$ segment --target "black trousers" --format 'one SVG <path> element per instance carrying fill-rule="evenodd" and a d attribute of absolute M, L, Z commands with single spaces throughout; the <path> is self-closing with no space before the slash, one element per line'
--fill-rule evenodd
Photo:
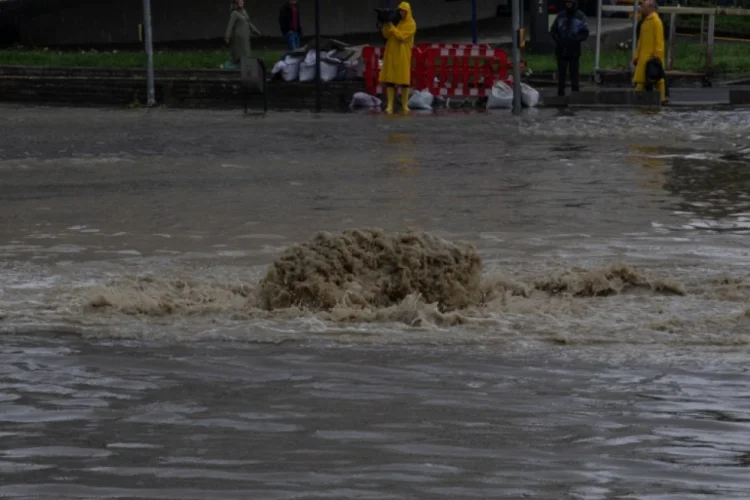
<path fill-rule="evenodd" d="M 569 69 L 572 91 L 577 93 L 580 89 L 580 57 L 558 57 L 558 96 L 564 96 L 565 94 L 566 81 Z"/>

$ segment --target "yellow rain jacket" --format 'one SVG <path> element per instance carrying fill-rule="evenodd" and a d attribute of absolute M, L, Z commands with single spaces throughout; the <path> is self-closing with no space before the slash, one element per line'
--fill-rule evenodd
<path fill-rule="evenodd" d="M 403 86 L 409 86 L 411 81 L 411 64 L 412 52 L 417 26 L 412 14 L 411 5 L 407 2 L 400 2 L 398 9 L 406 11 L 407 15 L 395 26 L 391 23 L 386 23 L 382 29 L 382 34 L 387 40 L 382 69 L 380 73 L 380 82 Z"/>
<path fill-rule="evenodd" d="M 633 79 L 635 83 L 646 83 L 646 66 L 649 60 L 655 57 L 659 59 L 665 69 L 664 60 L 664 28 L 661 19 L 657 13 L 654 12 L 645 18 L 641 25 L 635 57 L 637 58 L 637 63 Z"/>

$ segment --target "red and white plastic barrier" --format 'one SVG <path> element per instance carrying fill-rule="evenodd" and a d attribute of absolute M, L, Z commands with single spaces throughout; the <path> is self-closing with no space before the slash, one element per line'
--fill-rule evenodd
<path fill-rule="evenodd" d="M 501 49 L 495 49 L 487 45 L 455 44 L 418 44 L 412 51 L 411 87 L 418 89 L 427 89 L 434 95 L 449 97 L 479 97 L 489 95 L 494 83 L 499 80 L 507 81 L 510 68 L 507 53 Z M 378 95 L 383 94 L 383 88 L 379 81 L 379 75 L 384 48 L 368 46 L 363 49 L 364 76 L 367 93 Z"/>

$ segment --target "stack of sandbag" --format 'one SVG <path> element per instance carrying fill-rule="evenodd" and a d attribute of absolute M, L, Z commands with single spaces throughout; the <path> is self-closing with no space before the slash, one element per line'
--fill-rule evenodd
<path fill-rule="evenodd" d="M 323 49 L 321 53 L 321 79 L 326 82 L 334 80 L 363 80 L 365 66 L 362 57 L 363 46 L 350 46 L 340 41 L 329 39 L 326 44 L 322 45 Z M 317 52 L 313 46 L 306 45 L 293 51 L 287 52 L 283 58 L 274 65 L 272 75 L 276 78 L 286 81 L 296 81 L 309 82 L 315 80 L 315 65 Z M 382 65 L 382 60 L 378 62 Z"/>
<path fill-rule="evenodd" d="M 336 51 L 330 51 L 327 53 L 322 53 L 321 58 L 321 81 L 326 82 L 331 81 L 337 78 L 342 61 L 334 57 L 330 54 L 335 54 Z M 308 52 L 304 59 L 300 64 L 299 75 L 299 80 L 302 82 L 314 81 L 316 74 L 316 59 L 318 55 L 318 51 L 313 49 Z"/>
<path fill-rule="evenodd" d="M 344 63 L 348 66 L 348 71 L 347 75 L 354 77 L 351 79 L 360 79 L 364 78 L 364 71 L 365 67 L 363 58 L 362 57 L 362 53 L 364 46 L 354 46 L 349 48 L 352 52 L 352 56 Z"/>
<path fill-rule="evenodd" d="M 304 58 L 304 54 L 299 54 L 292 52 L 285 55 L 283 59 L 277 62 L 272 69 L 272 76 L 280 75 L 281 79 L 288 82 L 295 81 L 299 78 L 300 65 Z"/>
<path fill-rule="evenodd" d="M 537 90 L 525 83 L 521 82 L 522 104 L 523 106 L 532 108 L 537 106 L 539 102 L 540 98 L 540 94 Z M 512 97 L 512 92 L 513 79 L 514 78 L 510 77 L 506 86 L 511 89 L 510 93 Z M 503 93 L 508 91 L 507 90 L 503 90 Z M 512 98 L 511 99 L 511 107 L 512 105 Z M 488 104 L 489 106 L 489 99 Z M 493 88 L 494 91 L 494 85 Z"/>
<path fill-rule="evenodd" d="M 340 61 L 337 78 L 337 80 L 355 80 L 363 77 L 364 69 L 363 63 L 361 55 L 362 51 L 362 47 L 350 47 L 348 46 L 335 49 L 328 52 L 327 56 L 332 59 L 336 59 Z"/>

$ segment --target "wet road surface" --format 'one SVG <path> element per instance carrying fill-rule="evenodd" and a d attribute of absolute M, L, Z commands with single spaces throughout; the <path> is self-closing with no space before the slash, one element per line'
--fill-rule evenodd
<path fill-rule="evenodd" d="M 602 498 L 748 498 L 750 439 L 746 361 L 750 331 L 747 234 L 750 230 L 750 114 L 743 112 L 531 112 L 517 119 L 505 113 L 459 113 L 391 119 L 368 115 L 273 114 L 261 119 L 230 112 L 66 110 L 7 106 L 0 109 L 0 422 L 0 495 L 12 498 Z M 475 245 L 483 261 L 482 281 L 495 292 L 490 301 L 457 311 L 442 311 L 414 296 L 385 310 L 345 305 L 333 311 L 265 310 L 255 300 L 254 287 L 285 248 L 321 232 L 368 227 L 400 232 L 408 227 Z"/>

